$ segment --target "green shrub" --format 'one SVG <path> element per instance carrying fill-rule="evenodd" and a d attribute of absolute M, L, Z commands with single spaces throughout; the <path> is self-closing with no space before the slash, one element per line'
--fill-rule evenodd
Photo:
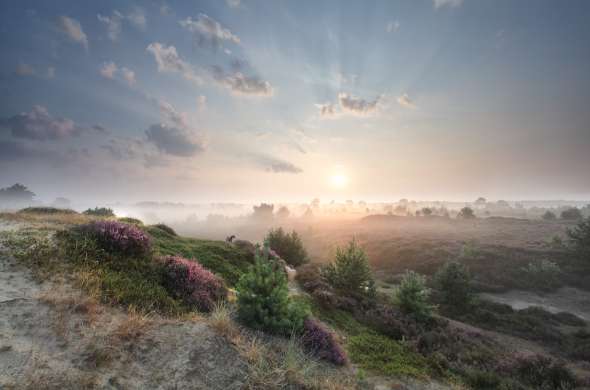
<path fill-rule="evenodd" d="M 248 272 L 241 277 L 236 287 L 237 294 L 238 316 L 243 323 L 255 329 L 264 330 L 273 333 L 283 334 L 298 333 L 302 331 L 304 320 L 308 316 L 307 309 L 301 304 L 290 299 L 289 294 L 286 275 L 269 259 L 268 250 L 261 250 L 256 254 L 255 263 Z"/>
<path fill-rule="evenodd" d="M 447 262 L 437 272 L 434 277 L 435 284 L 442 296 L 442 300 L 451 310 L 460 311 L 466 309 L 471 304 L 472 298 L 471 279 L 468 271 L 464 264 L 456 262 Z"/>
<path fill-rule="evenodd" d="M 353 238 L 345 249 L 337 248 L 335 261 L 329 264 L 322 269 L 322 275 L 329 284 L 335 289 L 345 295 L 357 296 L 374 297 L 376 293 L 375 283 L 370 269 L 367 257 L 363 249 L 362 249 Z"/>
<path fill-rule="evenodd" d="M 177 234 L 174 229 L 163 223 L 159 223 L 154 225 L 153 226 L 173 236 L 177 236 Z"/>
<path fill-rule="evenodd" d="M 113 210 L 109 208 L 101 207 L 102 208 L 96 207 L 94 209 L 90 209 L 90 208 L 84 211 L 83 214 L 92 216 L 107 217 L 114 217 L 115 215 Z"/>
<path fill-rule="evenodd" d="M 79 213 L 74 210 L 68 209 L 64 209 L 52 207 L 30 207 L 19 210 L 18 213 L 29 214 L 77 214 Z"/>
<path fill-rule="evenodd" d="M 582 260 L 590 261 L 590 216 L 584 220 L 580 221 L 577 226 L 572 229 L 568 229 L 567 233 L 570 245 L 572 247 L 576 254 L 580 256 Z"/>
<path fill-rule="evenodd" d="M 580 209 L 576 208 L 577 207 L 572 207 L 561 212 L 561 216 L 560 214 L 561 219 L 566 220 L 579 220 L 583 219 L 582 213 L 581 213 Z"/>
<path fill-rule="evenodd" d="M 525 275 L 525 280 L 531 287 L 543 290 L 550 290 L 559 286 L 560 284 L 559 276 L 561 272 L 560 267 L 554 262 L 547 260 L 542 260 L 537 262 L 530 262 L 527 266 L 522 268 L 522 270 Z"/>
<path fill-rule="evenodd" d="M 268 233 L 264 241 L 266 245 L 276 252 L 276 253 L 290 265 L 296 267 L 305 263 L 308 262 L 308 258 L 307 253 L 297 232 L 293 231 L 289 234 L 279 227 L 278 229 L 271 229 Z"/>
<path fill-rule="evenodd" d="M 139 226 L 143 226 L 143 222 L 140 220 L 135 218 L 129 217 L 120 217 L 122 218 L 118 218 L 118 221 L 129 224 L 131 224 Z"/>
<path fill-rule="evenodd" d="M 419 320 L 425 320 L 431 317 L 433 306 L 429 304 L 430 289 L 426 288 L 425 277 L 413 271 L 407 271 L 402 279 L 400 284 L 396 289 L 394 293 L 394 301 L 404 313 L 411 314 Z"/>

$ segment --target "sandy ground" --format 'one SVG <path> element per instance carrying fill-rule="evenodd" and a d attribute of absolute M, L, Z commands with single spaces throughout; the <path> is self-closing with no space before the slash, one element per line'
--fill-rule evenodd
<path fill-rule="evenodd" d="M 482 298 L 509 305 L 518 310 L 533 306 L 538 306 L 552 313 L 563 312 L 569 312 L 578 316 L 586 321 L 590 321 L 590 292 L 570 287 L 564 287 L 554 292 L 542 295 L 528 291 L 512 290 L 505 293 L 498 294 L 486 293 L 481 294 Z"/>
<path fill-rule="evenodd" d="M 65 286 L 53 284 L 38 285 L 31 277 L 28 271 L 17 265 L 6 252 L 0 248 L 0 389 L 78 389 L 89 388 L 112 389 L 242 389 L 247 374 L 246 366 L 232 346 L 203 322 L 185 321 L 168 321 L 154 317 L 150 319 L 132 318 L 119 310 L 96 304 Z M 1 223 L 0 230 L 13 229 L 17 226 Z"/>

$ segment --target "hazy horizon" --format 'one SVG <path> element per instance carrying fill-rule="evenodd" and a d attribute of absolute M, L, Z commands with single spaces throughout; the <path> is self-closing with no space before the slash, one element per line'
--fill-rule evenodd
<path fill-rule="evenodd" d="M 341 2 L 227 0 L 223 1 L 104 1 L 99 3 L 22 1 L 1 4 L 0 123 L 0 188 L 22 182 L 47 203 L 60 196 L 88 204 L 131 203 L 150 200 L 191 203 L 303 203 L 317 197 L 324 201 L 396 202 L 399 198 L 471 202 L 481 195 L 491 200 L 590 200 L 590 74 L 590 2 L 441 0 Z"/>

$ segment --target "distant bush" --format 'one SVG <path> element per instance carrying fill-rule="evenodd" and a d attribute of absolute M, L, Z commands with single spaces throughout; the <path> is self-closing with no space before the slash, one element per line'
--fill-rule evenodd
<path fill-rule="evenodd" d="M 266 245 L 276 252 L 276 253 L 290 265 L 296 267 L 305 263 L 308 261 L 307 253 L 297 232 L 293 231 L 289 234 L 279 227 L 278 229 L 271 229 L 268 233 L 264 241 Z"/>
<path fill-rule="evenodd" d="M 459 212 L 457 216 L 457 218 L 462 219 L 472 219 L 476 217 L 474 211 L 469 207 L 463 207 Z"/>
<path fill-rule="evenodd" d="M 335 336 L 326 326 L 316 319 L 308 318 L 304 321 L 304 325 L 302 339 L 302 343 L 305 349 L 317 357 L 328 361 L 337 365 L 344 365 L 347 360 L 346 354 L 342 348 L 338 343 Z"/>
<path fill-rule="evenodd" d="M 173 236 L 177 236 L 177 234 L 174 229 L 163 223 L 159 223 L 154 225 L 153 226 Z"/>
<path fill-rule="evenodd" d="M 579 220 L 583 218 L 583 216 L 580 210 L 579 209 L 574 207 L 575 208 L 570 208 L 566 210 L 562 211 L 560 217 L 564 220 Z"/>
<path fill-rule="evenodd" d="M 200 311 L 209 312 L 214 308 L 215 304 L 223 299 L 227 296 L 227 291 L 221 279 L 219 278 L 196 261 L 187 259 L 177 256 L 168 256 L 162 259 L 164 265 L 163 272 L 163 285 L 172 296 L 183 301 L 188 306 L 197 308 Z"/>
<path fill-rule="evenodd" d="M 529 283 L 531 287 L 532 287 L 544 290 L 552 289 L 558 287 L 560 283 L 559 278 L 561 271 L 560 267 L 554 262 L 545 259 L 537 262 L 530 262 L 527 266 L 522 268 L 525 275 L 525 281 Z"/>
<path fill-rule="evenodd" d="M 116 221 L 97 221 L 89 224 L 80 226 L 79 230 L 95 239 L 100 247 L 110 253 L 131 256 L 143 256 L 149 253 L 151 248 L 151 240 L 149 236 L 139 228 L 135 226 Z"/>
<path fill-rule="evenodd" d="M 250 266 L 249 271 L 241 277 L 236 287 L 237 294 L 238 316 L 242 322 L 255 329 L 265 330 L 273 333 L 286 334 L 293 332 L 299 333 L 303 328 L 303 323 L 307 315 L 307 310 L 299 304 L 290 299 L 285 273 L 277 267 L 269 257 L 268 251 L 257 251 L 254 265 Z"/>
<path fill-rule="evenodd" d="M 143 222 L 140 220 L 135 218 L 129 217 L 120 217 L 122 218 L 118 218 L 118 221 L 125 223 L 130 224 L 141 226 L 143 226 Z"/>
<path fill-rule="evenodd" d="M 426 286 L 425 277 L 413 271 L 406 271 L 406 272 L 400 284 L 396 289 L 394 293 L 394 302 L 399 306 L 401 310 L 407 314 L 412 314 L 417 320 L 425 320 L 431 317 L 433 306 L 429 304 L 430 291 Z"/>
<path fill-rule="evenodd" d="M 102 208 L 97 207 L 93 209 L 88 209 L 83 212 L 84 214 L 92 216 L 109 217 L 114 217 L 115 215 L 113 210 L 109 208 L 101 207 Z"/>
<path fill-rule="evenodd" d="M 441 267 L 437 272 L 434 277 L 435 284 L 437 288 L 441 293 L 443 302 L 452 310 L 461 311 L 466 309 L 471 304 L 472 300 L 471 278 L 467 269 L 463 264 L 456 262 L 448 262 Z"/>
<path fill-rule="evenodd" d="M 542 216 L 542 219 L 545 220 L 549 221 L 552 220 L 556 220 L 557 217 L 556 216 L 552 211 L 547 210 Z"/>
<path fill-rule="evenodd" d="M 353 238 L 345 249 L 338 247 L 336 251 L 335 261 L 329 264 L 323 268 L 322 274 L 325 279 L 333 288 L 346 295 L 369 297 L 374 297 L 376 293 L 375 283 L 370 269 L 367 257 L 363 249 L 362 249 Z"/>
<path fill-rule="evenodd" d="M 68 209 L 64 209 L 52 207 L 30 207 L 19 210 L 18 213 L 31 214 L 79 214 L 74 210 Z"/>
<path fill-rule="evenodd" d="M 567 233 L 570 245 L 577 254 L 583 259 L 590 262 L 590 216 L 584 220 L 580 221 L 577 226 L 572 229 L 568 229 Z"/>

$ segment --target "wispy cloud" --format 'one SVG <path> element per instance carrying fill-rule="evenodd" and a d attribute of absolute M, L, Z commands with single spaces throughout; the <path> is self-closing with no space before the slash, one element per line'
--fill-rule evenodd
<path fill-rule="evenodd" d="M 99 71 L 102 77 L 113 80 L 119 78 L 126 83 L 132 88 L 136 83 L 135 72 L 130 69 L 126 67 L 119 68 L 114 62 L 111 61 L 103 63 Z"/>
<path fill-rule="evenodd" d="M 114 10 L 111 16 L 105 16 L 97 13 L 97 19 L 106 26 L 107 30 L 107 34 L 110 40 L 117 41 L 119 36 L 121 32 L 122 22 L 124 18 L 123 14 L 116 10 Z"/>
<path fill-rule="evenodd" d="M 345 93 L 338 93 L 338 100 L 341 108 L 343 112 L 354 115 L 365 116 L 373 114 L 377 111 L 378 104 L 381 97 L 378 97 L 374 100 L 370 101 Z"/>
<path fill-rule="evenodd" d="M 447 7 L 451 8 L 460 6 L 463 2 L 463 0 L 433 0 L 434 6 L 436 9 L 444 7 Z"/>
<path fill-rule="evenodd" d="M 41 78 L 50 79 L 55 77 L 55 67 L 49 67 L 44 71 L 39 70 L 29 64 L 23 63 L 19 63 L 14 72 L 15 75 L 22 77 L 37 77 Z"/>
<path fill-rule="evenodd" d="M 274 157 L 262 154 L 252 154 L 251 157 L 254 162 L 265 170 L 269 172 L 278 173 L 288 173 L 295 174 L 302 173 L 303 170 L 295 165 L 287 161 Z"/>
<path fill-rule="evenodd" d="M 181 26 L 192 33 L 193 33 L 196 42 L 201 46 L 209 45 L 213 48 L 217 49 L 221 46 L 223 42 L 230 42 L 236 44 L 240 44 L 240 39 L 228 29 L 224 27 L 218 22 L 205 14 L 199 14 L 196 20 L 189 17 L 179 22 Z"/>
<path fill-rule="evenodd" d="M 143 31 L 146 29 L 147 23 L 147 19 L 145 13 L 145 12 L 142 8 L 138 7 L 134 7 L 131 11 L 131 12 L 127 14 L 127 18 L 131 23 L 133 25 L 137 28 Z"/>
<path fill-rule="evenodd" d="M 145 49 L 149 52 L 153 54 L 158 67 L 158 72 L 176 72 L 181 74 L 186 79 L 199 84 L 202 83 L 202 79 L 197 75 L 190 64 L 182 59 L 178 54 L 176 48 L 173 46 L 165 46 L 158 42 L 153 42 Z"/>
<path fill-rule="evenodd" d="M 399 21 L 395 20 L 397 21 L 389 21 L 387 24 L 385 29 L 387 33 L 397 32 L 399 30 L 400 26 L 400 25 Z"/>
<path fill-rule="evenodd" d="M 236 95 L 257 96 L 268 97 L 272 96 L 274 92 L 270 83 L 255 76 L 248 76 L 239 71 L 229 72 L 225 72 L 221 66 L 213 66 L 212 71 L 213 78 L 221 85 L 229 90 Z"/>
<path fill-rule="evenodd" d="M 180 157 L 190 157 L 195 155 L 204 150 L 203 144 L 193 138 L 190 133 L 183 129 L 174 127 L 170 127 L 165 124 L 153 124 L 146 130 L 146 134 L 148 141 L 154 144 L 158 150 L 167 154 Z"/>
<path fill-rule="evenodd" d="M 241 0 L 226 0 L 226 4 L 231 8 L 236 8 L 240 7 L 241 3 Z"/>
<path fill-rule="evenodd" d="M 70 40 L 82 45 L 88 51 L 88 40 L 87 36 L 83 30 L 80 22 L 75 19 L 71 18 L 67 16 L 60 16 L 57 21 L 57 26 L 60 31 L 67 36 Z"/>
<path fill-rule="evenodd" d="M 400 96 L 397 99 L 397 103 L 406 108 L 416 108 L 416 106 L 412 99 L 411 100 L 407 93 L 405 93 Z"/>
<path fill-rule="evenodd" d="M 46 108 L 42 106 L 36 105 L 31 111 L 18 114 L 8 118 L 4 118 L 0 119 L 0 128 L 8 129 L 14 137 L 37 140 L 48 140 L 57 139 L 80 134 L 83 129 L 76 125 L 73 120 L 66 118 L 55 118 L 51 116 Z"/>

